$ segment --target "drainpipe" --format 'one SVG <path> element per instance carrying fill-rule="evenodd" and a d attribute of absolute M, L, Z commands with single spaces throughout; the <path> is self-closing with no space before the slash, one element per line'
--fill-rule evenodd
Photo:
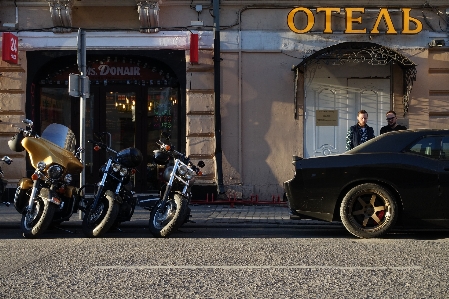
<path fill-rule="evenodd" d="M 225 193 L 223 181 L 222 160 L 221 133 L 221 115 L 220 96 L 221 92 L 220 83 L 220 60 L 221 62 L 220 53 L 220 34 L 219 11 L 219 0 L 213 0 L 214 29 L 214 58 L 213 56 L 214 64 L 214 88 L 215 110 L 215 150 L 217 185 L 217 190 L 219 195 Z"/>

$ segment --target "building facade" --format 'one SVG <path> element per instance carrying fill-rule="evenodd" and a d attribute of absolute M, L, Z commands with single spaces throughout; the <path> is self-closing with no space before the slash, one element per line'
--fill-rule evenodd
<path fill-rule="evenodd" d="M 0 64 L 0 154 L 14 158 L 14 167 L 4 167 L 10 189 L 31 170 L 25 154 L 12 152 L 6 142 L 15 133 L 23 118 L 31 118 L 38 133 L 54 122 L 65 124 L 79 136 L 81 118 L 85 121 L 86 140 L 96 132 L 111 131 L 113 147 L 117 149 L 134 146 L 142 150 L 145 160 L 136 177 L 134 187 L 140 193 L 152 192 L 157 186 L 158 167 L 150 159 L 161 131 L 170 131 L 175 145 L 195 161 L 202 160 L 206 163 L 199 185 L 198 197 L 219 191 L 232 197 L 247 198 L 256 194 L 261 200 L 283 195 L 282 183 L 293 175 L 292 155 L 307 157 L 343 153 L 347 128 L 356 122 L 356 112 L 362 108 L 369 112 L 368 124 L 378 133 L 385 122 L 385 113 L 391 109 L 397 111 L 399 122 L 410 128 L 449 128 L 449 4 L 444 0 L 422 1 L 243 1 L 228 0 L 214 1 L 180 0 L 140 1 L 136 0 L 34 0 L 12 1 L 0 0 L 0 30 L 11 33 L 18 38 L 18 62 L 3 58 Z M 87 75 L 91 83 L 85 115 L 80 116 L 80 98 L 69 96 L 69 73 L 79 73 L 77 62 L 78 32 L 80 28 L 86 33 Z M 100 160 L 86 145 L 86 181 L 95 181 Z M 11 36 L 3 34 L 2 45 Z M 219 5 L 219 17 L 213 15 Z"/>

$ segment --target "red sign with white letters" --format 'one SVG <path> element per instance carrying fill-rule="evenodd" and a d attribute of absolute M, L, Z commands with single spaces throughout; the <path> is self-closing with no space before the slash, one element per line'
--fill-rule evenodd
<path fill-rule="evenodd" d="M 17 64 L 18 62 L 18 37 L 15 35 L 9 32 L 4 32 L 2 36 L 2 60 L 13 64 Z"/>

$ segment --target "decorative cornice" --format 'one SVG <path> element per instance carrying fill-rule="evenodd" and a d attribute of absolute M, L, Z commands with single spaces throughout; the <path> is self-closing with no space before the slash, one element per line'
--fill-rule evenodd
<path fill-rule="evenodd" d="M 153 1 L 137 1 L 138 11 L 140 23 L 141 23 L 140 28 L 140 32 L 145 33 L 155 33 L 159 32 L 159 2 Z"/>
<path fill-rule="evenodd" d="M 54 28 L 53 31 L 55 33 L 68 33 L 72 31 L 72 12 L 73 0 L 47 0 L 49 4 L 51 16 Z"/>

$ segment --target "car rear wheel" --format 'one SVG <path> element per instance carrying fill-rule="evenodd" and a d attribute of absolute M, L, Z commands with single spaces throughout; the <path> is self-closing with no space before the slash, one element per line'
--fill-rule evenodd
<path fill-rule="evenodd" d="M 371 238 L 380 236 L 389 230 L 395 223 L 397 216 L 397 207 L 394 196 L 386 189 L 376 184 L 371 183 L 367 183 L 356 186 L 347 193 L 342 202 L 340 209 L 340 214 L 342 222 L 346 229 L 352 234 L 360 238 Z"/>

